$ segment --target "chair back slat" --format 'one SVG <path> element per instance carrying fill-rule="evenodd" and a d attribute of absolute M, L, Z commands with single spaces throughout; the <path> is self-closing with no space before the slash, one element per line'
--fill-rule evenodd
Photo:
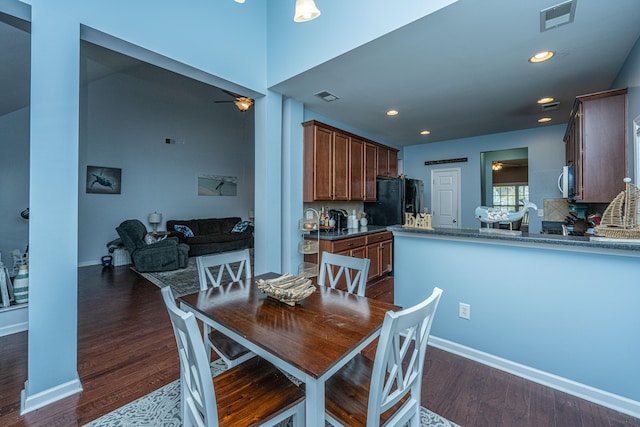
<path fill-rule="evenodd" d="M 344 280 L 347 292 L 363 296 L 365 295 L 367 277 L 370 264 L 370 260 L 366 258 L 359 258 L 324 252 L 322 258 L 319 274 L 318 284 L 322 286 L 329 286 L 334 289 L 340 283 Z"/>
<path fill-rule="evenodd" d="M 200 256 L 196 258 L 200 287 L 201 290 L 206 290 L 209 286 L 216 287 L 220 286 L 225 272 L 228 273 L 232 282 L 238 281 L 244 278 L 251 278 L 251 266 L 249 248 L 244 250 L 207 255 Z"/>
<path fill-rule="evenodd" d="M 415 406 L 420 404 L 422 376 L 427 343 L 433 319 L 442 293 L 441 289 L 436 287 L 430 296 L 422 302 L 405 310 L 387 313 L 382 328 L 374 363 L 369 394 L 367 425 L 378 425 L 380 415 L 402 400 L 406 399 L 401 410 L 397 411 L 393 418 L 396 425 L 404 425 L 410 415 L 415 413 Z"/>
<path fill-rule="evenodd" d="M 184 312 L 177 307 L 170 287 L 161 288 L 162 295 L 171 320 L 178 349 L 181 372 L 181 390 L 182 395 L 181 412 L 183 424 L 198 426 L 213 426 L 218 425 L 218 416 L 216 406 L 216 400 L 211 373 L 205 353 L 205 349 L 196 320 L 193 314 Z"/>

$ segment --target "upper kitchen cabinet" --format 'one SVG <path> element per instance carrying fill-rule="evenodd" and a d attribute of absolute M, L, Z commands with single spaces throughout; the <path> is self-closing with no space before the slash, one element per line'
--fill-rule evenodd
<path fill-rule="evenodd" d="M 323 127 L 312 121 L 304 123 L 304 173 L 303 196 L 305 202 L 320 201 L 344 201 L 349 200 L 350 182 L 349 174 L 350 140 L 349 136 L 328 128 Z"/>
<path fill-rule="evenodd" d="M 364 178 L 365 174 L 365 142 L 359 139 L 352 137 L 350 141 L 350 200 L 355 201 L 360 201 L 364 200 L 365 186 L 365 182 Z"/>
<path fill-rule="evenodd" d="M 314 120 L 302 123 L 304 130 L 304 171 L 303 198 L 304 202 L 325 201 L 376 201 L 376 176 L 397 176 L 398 163 L 396 150 Z M 383 164 L 383 171 L 379 168 Z"/>
<path fill-rule="evenodd" d="M 612 201 L 624 187 L 623 179 L 628 175 L 626 131 L 626 99 L 627 89 L 619 89 L 576 97 L 564 139 L 566 146 L 566 163 L 574 168 L 574 192 L 576 201 L 588 203 L 606 203 Z"/>
<path fill-rule="evenodd" d="M 377 176 L 395 178 L 398 176 L 398 155 L 397 157 L 398 150 L 393 149 L 388 147 L 378 146 L 377 153 L 377 161 L 378 167 Z"/>
<path fill-rule="evenodd" d="M 364 170 L 364 192 L 363 201 L 376 201 L 376 179 L 378 171 L 377 156 L 377 145 L 367 142 L 366 141 L 364 149 L 364 157 L 365 161 Z"/>

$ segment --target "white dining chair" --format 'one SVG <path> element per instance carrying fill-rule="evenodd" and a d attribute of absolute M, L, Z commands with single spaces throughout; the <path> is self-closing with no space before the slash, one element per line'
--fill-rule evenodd
<path fill-rule="evenodd" d="M 318 284 L 322 286 L 329 286 L 335 289 L 338 284 L 344 281 L 347 292 L 356 294 L 359 296 L 365 296 L 366 284 L 370 262 L 369 258 L 359 258 L 325 252 L 322 255 L 319 274 Z"/>
<path fill-rule="evenodd" d="M 228 427 L 261 426 L 273 426 L 293 416 L 293 426 L 300 426 L 304 423 L 305 403 L 304 392 L 273 365 L 261 358 L 257 357 L 231 368 L 212 378 L 204 344 L 194 315 L 183 311 L 177 307 L 170 287 L 164 287 L 162 293 L 174 332 L 178 349 L 180 365 L 181 409 L 182 425 L 203 427 L 224 426 Z"/>
<path fill-rule="evenodd" d="M 196 261 L 200 286 L 200 290 L 206 290 L 210 285 L 216 287 L 221 286 L 225 271 L 229 276 L 229 283 L 252 277 L 250 254 L 249 249 L 206 255 L 196 257 Z"/>
<path fill-rule="evenodd" d="M 196 257 L 196 261 L 200 286 L 200 290 L 206 290 L 209 286 L 217 287 L 221 285 L 226 272 L 229 277 L 229 283 L 252 277 L 251 272 L 250 254 L 249 249 L 208 255 Z M 224 362 L 231 368 L 249 359 L 255 355 L 246 348 L 219 331 L 204 323 L 203 334 L 205 345 L 209 350 L 207 353 L 208 361 L 211 361 L 211 350 L 215 351 Z"/>
<path fill-rule="evenodd" d="M 441 289 L 436 287 L 428 298 L 415 306 L 396 312 L 389 311 L 385 317 L 373 362 L 361 354 L 357 355 L 327 381 L 325 391 L 327 421 L 334 426 L 347 426 L 351 427 L 404 426 L 408 421 L 412 427 L 420 427 L 421 388 L 426 347 L 433 319 L 442 293 Z"/>

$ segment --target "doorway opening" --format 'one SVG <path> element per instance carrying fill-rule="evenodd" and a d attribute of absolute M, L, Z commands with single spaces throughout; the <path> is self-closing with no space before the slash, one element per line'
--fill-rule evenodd
<path fill-rule="evenodd" d="M 481 153 L 481 203 L 485 206 L 516 212 L 524 206 L 524 201 L 529 200 L 528 172 L 528 148 L 519 148 L 515 149 L 501 150 Z M 527 229 L 528 225 L 528 215 L 525 215 L 519 227 Z"/>

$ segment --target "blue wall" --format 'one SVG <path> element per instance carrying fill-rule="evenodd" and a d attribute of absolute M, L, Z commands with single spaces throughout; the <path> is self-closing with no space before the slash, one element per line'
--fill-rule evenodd
<path fill-rule="evenodd" d="M 431 335 L 611 393 L 640 402 L 640 388 L 637 381 L 640 376 L 638 328 L 640 324 L 640 313 L 636 307 L 640 294 L 637 279 L 640 275 L 640 263 L 638 258 L 511 246 L 454 240 L 394 236 L 395 303 L 407 307 L 428 296 L 435 285 L 444 290 Z M 458 302 L 471 304 L 471 320 L 466 320 L 458 317 Z"/>
<path fill-rule="evenodd" d="M 118 237 L 115 228 L 125 219 L 139 219 L 150 229 L 147 219 L 149 213 L 156 211 L 163 214 L 163 222 L 158 229 L 164 230 L 166 220 L 238 216 L 247 220 L 249 210 L 254 208 L 254 109 L 242 113 L 231 103 L 214 103 L 213 99 L 224 99 L 204 85 L 166 71 L 144 65 L 123 73 L 116 73 L 81 87 L 82 108 L 80 118 L 81 135 L 80 140 L 78 214 L 78 265 L 99 264 L 101 256 L 106 255 L 106 243 Z M 86 169 L 88 165 L 122 168 L 122 189 L 119 195 L 86 194 Z M 237 178 L 237 196 L 220 197 L 198 196 L 196 182 L 198 174 L 232 176 Z M 176 144 L 165 144 L 166 137 L 175 139 Z"/>
<path fill-rule="evenodd" d="M 431 194 L 430 183 L 432 170 L 442 168 L 461 168 L 461 228 L 480 228 L 480 223 L 474 216 L 475 208 L 481 205 L 481 177 L 480 152 L 522 148 L 528 148 L 529 170 L 529 182 L 530 200 L 542 209 L 544 198 L 556 198 L 561 196 L 557 188 L 557 180 L 564 164 L 565 146 L 562 138 L 567 125 L 556 125 L 521 131 L 511 132 L 405 147 L 403 151 L 405 174 L 411 178 L 420 179 L 425 182 L 425 205 L 431 213 Z M 433 166 L 425 166 L 424 161 L 458 158 L 467 157 L 469 161 L 465 162 Z M 541 219 L 534 210 L 530 215 L 530 233 L 539 233 L 541 229 Z"/>

